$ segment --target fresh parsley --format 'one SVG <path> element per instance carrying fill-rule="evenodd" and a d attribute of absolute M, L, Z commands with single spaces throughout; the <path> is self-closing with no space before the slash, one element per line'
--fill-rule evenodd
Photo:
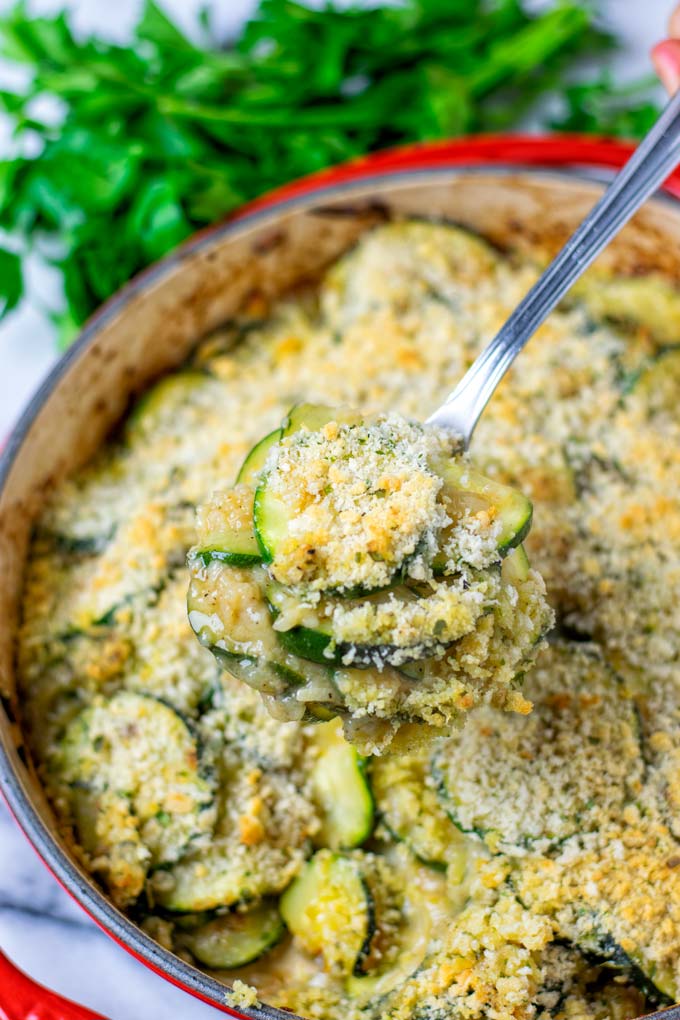
<path fill-rule="evenodd" d="M 572 130 L 639 135 L 657 112 L 640 85 L 618 92 L 607 78 L 572 86 L 566 73 L 581 57 L 611 48 L 614 40 L 597 28 L 590 9 L 579 0 L 565 0 L 540 13 L 530 13 L 523 0 L 404 0 L 398 5 L 340 8 L 331 3 L 314 10 L 292 0 L 264 0 L 239 37 L 223 47 L 211 35 L 209 18 L 204 12 L 196 29 L 200 44 L 188 39 L 152 0 L 147 1 L 128 47 L 74 35 L 65 14 L 36 18 L 21 1 L 0 19 L 0 56 L 25 65 L 31 83 L 23 92 L 0 91 L 0 109 L 12 120 L 18 155 L 0 162 L 0 229 L 12 238 L 12 250 L 0 250 L 0 317 L 16 306 L 22 294 L 22 273 L 15 247 L 39 244 L 63 275 L 66 309 L 55 318 L 65 344 L 92 310 L 145 265 L 165 254 L 197 228 L 223 217 L 244 201 L 284 181 L 375 149 L 410 141 L 510 128 L 540 100 L 559 98 L 563 110 L 557 121 Z M 43 108 L 47 96 L 57 105 L 48 117 Z"/>

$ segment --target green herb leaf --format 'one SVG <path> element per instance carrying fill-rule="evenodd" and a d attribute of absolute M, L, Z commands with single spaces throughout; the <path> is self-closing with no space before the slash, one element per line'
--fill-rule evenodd
<path fill-rule="evenodd" d="M 62 351 L 66 350 L 77 336 L 81 325 L 80 321 L 75 319 L 69 308 L 61 312 L 52 313 L 50 317 L 56 333 L 56 345 L 58 350 Z"/>
<path fill-rule="evenodd" d="M 20 255 L 0 247 L 0 320 L 18 304 L 23 294 L 23 279 Z"/>
<path fill-rule="evenodd" d="M 571 85 L 564 90 L 565 111 L 561 117 L 556 117 L 552 123 L 559 130 L 635 138 L 644 135 L 651 127 L 658 116 L 658 109 L 651 97 L 658 88 L 657 78 L 648 78 L 624 87 L 617 87 L 608 75 L 604 75 L 595 82 Z M 632 95 L 637 100 L 633 106 L 630 102 Z M 646 95 L 651 98 L 640 101 Z"/>
<path fill-rule="evenodd" d="M 134 200 L 128 221 L 130 236 L 138 238 L 144 252 L 150 261 L 160 257 L 191 233 L 191 226 L 182 208 L 170 183 L 162 179 L 151 179 L 144 184 Z"/>

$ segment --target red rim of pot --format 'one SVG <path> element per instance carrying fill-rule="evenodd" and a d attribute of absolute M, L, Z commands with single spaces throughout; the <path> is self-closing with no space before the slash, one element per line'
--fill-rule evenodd
<path fill-rule="evenodd" d="M 72 361 L 80 356 L 106 322 L 120 313 L 131 300 L 194 251 L 282 210 L 308 204 L 310 197 L 348 192 L 371 183 L 438 171 L 500 169 L 520 172 L 530 168 L 568 172 L 573 177 L 593 177 L 594 172 L 615 171 L 624 165 L 634 148 L 633 144 L 613 140 L 564 135 L 540 136 L 502 135 L 411 145 L 378 153 L 293 181 L 247 204 L 223 222 L 200 231 L 165 259 L 139 274 L 91 317 L 79 336 L 36 392 L 12 433 L 0 459 L 0 491 L 36 415 Z M 168 953 L 124 916 L 79 873 L 39 817 L 24 789 L 4 748 L 0 747 L 0 787 L 15 819 L 48 869 L 100 928 L 142 963 L 185 991 L 231 1015 L 246 1020 L 294 1020 L 292 1013 L 263 1005 L 242 1014 L 228 1008 L 225 1001 L 225 986 Z M 14 994 L 8 984 L 15 974 L 14 990 L 25 993 L 26 977 L 8 968 L 3 981 L 3 993 Z M 674 199 L 680 199 L 680 168 L 668 178 L 663 191 Z M 34 984 L 35 1004 L 46 1006 L 50 993 Z M 668 1020 L 680 1020 L 680 1005 L 662 1014 Z M 0 1016 L 5 1004 L 0 995 Z"/>

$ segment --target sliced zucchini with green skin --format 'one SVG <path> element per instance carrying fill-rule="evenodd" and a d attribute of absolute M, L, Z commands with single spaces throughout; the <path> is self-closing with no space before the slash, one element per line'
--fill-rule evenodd
<path fill-rule="evenodd" d="M 361 972 L 362 962 L 368 953 L 375 930 L 374 904 L 369 887 L 362 875 L 359 864 L 354 860 L 324 849 L 317 852 L 281 898 L 280 905 L 281 914 L 289 930 L 312 957 L 322 953 L 328 970 L 344 975 Z"/>
<path fill-rule="evenodd" d="M 103 551 L 115 533 L 115 526 L 102 534 L 80 537 L 54 532 L 45 532 L 38 537 L 45 538 L 54 543 L 55 547 L 61 552 L 75 556 L 92 555 Z"/>
<path fill-rule="evenodd" d="M 512 548 L 521 544 L 531 528 L 533 508 L 531 502 L 518 490 L 495 481 L 471 469 L 467 464 L 451 460 L 434 467 L 445 482 L 440 497 L 454 525 L 467 512 L 474 514 L 480 511 L 491 511 L 493 522 L 501 522 L 497 541 L 498 552 L 503 556 Z M 438 554 L 433 563 L 434 571 L 441 571 L 446 567 L 444 555 Z M 441 544 L 446 543 L 447 533 L 445 528 L 440 539 Z"/>
<path fill-rule="evenodd" d="M 196 743 L 186 723 L 171 707 L 149 696 L 123 691 L 108 699 L 98 700 L 74 719 L 68 727 L 53 766 L 69 791 L 70 805 L 81 844 L 98 862 L 107 884 L 118 902 L 138 896 L 146 869 L 177 861 L 192 841 L 211 832 L 215 821 L 214 791 L 208 779 L 201 774 Z"/>
<path fill-rule="evenodd" d="M 677 883 L 673 871 L 672 848 L 657 822 L 652 840 L 638 840 L 636 827 L 628 828 L 624 820 L 615 819 L 603 813 L 608 833 L 621 833 L 622 839 L 614 839 L 615 854 L 602 853 L 602 841 L 590 842 L 579 834 L 550 860 L 545 855 L 529 854 L 516 861 L 510 880 L 520 900 L 534 914 L 550 917 L 557 938 L 575 945 L 590 961 L 624 975 L 654 1003 L 665 1004 L 678 998 L 677 933 L 674 923 Z M 632 841 L 625 838 L 628 830 L 633 836 Z"/>
<path fill-rule="evenodd" d="M 179 931 L 194 931 L 201 928 L 209 922 L 214 919 L 214 912 L 205 910 L 196 913 L 176 914 L 169 913 L 165 916 L 172 918 L 172 922 Z"/>
<path fill-rule="evenodd" d="M 520 545 L 510 551 L 503 561 L 501 568 L 501 576 L 504 583 L 516 586 L 523 583 L 528 579 L 530 567 L 530 563 L 523 545 Z"/>
<path fill-rule="evenodd" d="M 305 678 L 304 670 L 298 669 L 299 664 L 280 648 L 271 629 L 268 610 L 261 596 L 261 589 L 254 571 L 222 563 L 212 563 L 205 571 L 205 576 L 196 575 L 191 578 L 187 600 L 189 623 L 201 644 L 210 650 L 223 668 L 262 693 L 278 695 L 285 693 L 291 684 L 302 683 Z M 220 607 L 225 601 L 228 606 L 229 629 L 225 628 L 220 615 Z"/>
<path fill-rule="evenodd" d="M 432 926 L 431 915 L 426 903 L 421 901 L 416 890 L 408 889 L 403 919 L 396 936 L 396 952 L 391 959 L 374 973 L 365 975 L 353 974 L 348 977 L 345 987 L 347 993 L 358 1005 L 363 1006 L 371 1002 L 379 1002 L 409 979 L 419 968 L 426 956 L 430 942 Z"/>
<path fill-rule="evenodd" d="M 353 643 L 336 641 L 333 631 L 332 618 L 334 605 L 339 605 L 344 610 L 352 610 L 354 600 L 359 608 L 368 603 L 380 605 L 393 599 L 411 604 L 421 597 L 426 598 L 430 591 L 426 587 L 424 596 L 420 596 L 415 586 L 397 585 L 354 599 L 328 596 L 322 598 L 315 606 L 301 607 L 298 597 L 289 589 L 268 578 L 265 584 L 265 594 L 275 625 L 276 639 L 287 651 L 299 658 L 326 665 L 344 666 L 349 655 L 353 667 L 368 668 L 391 663 L 397 655 L 401 664 L 413 660 L 421 660 L 424 655 L 436 653 L 443 644 L 437 633 L 430 632 L 419 637 L 418 644 L 413 646 L 374 642 Z M 284 628 L 280 624 L 282 619 L 301 619 L 301 623 Z M 480 616 L 487 610 L 479 609 Z"/>
<path fill-rule="evenodd" d="M 56 500 L 46 510 L 36 528 L 35 540 L 39 549 L 45 540 L 54 544 L 60 553 L 71 554 L 77 557 L 102 552 L 113 538 L 118 527 L 137 509 L 141 495 L 138 483 L 136 460 L 124 446 L 116 444 L 104 448 L 92 462 L 68 482 L 69 498 Z"/>
<path fill-rule="evenodd" d="M 285 929 L 277 905 L 270 902 L 263 903 L 246 912 L 233 911 L 215 918 L 197 928 L 180 933 L 175 940 L 177 946 L 188 949 L 197 961 L 212 969 L 231 969 L 244 966 L 258 959 L 280 941 Z"/>
<path fill-rule="evenodd" d="M 670 969 L 666 972 L 643 959 L 641 953 L 627 953 L 610 933 L 603 929 L 600 919 L 593 913 L 591 929 L 584 928 L 582 921 L 578 926 L 579 933 L 574 943 L 586 958 L 626 975 L 634 986 L 640 990 L 648 1001 L 656 1006 L 668 1006 L 676 1002 L 678 992 L 674 974 Z M 586 909 L 584 904 L 581 913 Z"/>
<path fill-rule="evenodd" d="M 178 372 L 162 379 L 140 397 L 127 419 L 125 427 L 125 437 L 129 440 L 152 435 L 160 425 L 166 423 L 171 424 L 180 406 L 191 400 L 198 390 L 211 384 L 210 377 L 198 372 Z"/>
<path fill-rule="evenodd" d="M 596 1020 L 623 1020 L 630 1017 L 639 1017 L 648 1012 L 646 1000 L 627 975 L 614 972 L 604 964 L 583 953 L 574 945 L 561 941 L 552 941 L 541 951 L 538 963 L 538 971 L 541 976 L 539 987 L 534 995 L 534 1004 L 542 1020 L 558 1017 L 563 1020 L 569 1017 Z"/>
<path fill-rule="evenodd" d="M 275 893 L 268 875 L 260 873 L 251 848 L 239 847 L 238 836 L 226 846 L 212 845 L 194 858 L 189 855 L 178 863 L 169 871 L 156 871 L 153 876 L 153 902 L 168 912 L 183 914 L 214 910 L 221 907 L 228 907 Z M 268 866 L 275 866 L 274 860 Z"/>
<path fill-rule="evenodd" d="M 333 850 L 354 848 L 362 844 L 372 834 L 374 819 L 373 797 L 366 778 L 365 759 L 344 739 L 339 719 L 316 727 L 312 738 L 319 754 L 312 768 L 310 777 L 314 799 L 320 810 L 322 826 L 316 838 L 319 845 L 328 847 Z"/>
<path fill-rule="evenodd" d="M 333 641 L 330 634 L 304 627 L 297 627 L 287 631 L 277 631 L 277 638 L 284 649 L 290 653 L 297 656 L 319 664 L 341 664 L 342 658 L 338 652 L 330 655 L 324 654 Z"/>
<path fill-rule="evenodd" d="M 230 548 L 218 548 L 198 549 L 191 555 L 206 566 L 213 562 L 219 562 L 238 567 L 246 567 L 256 565 L 262 562 L 258 546 L 253 537 L 252 543 L 248 536 L 241 534 L 221 535 L 219 540 Z"/>
<path fill-rule="evenodd" d="M 270 451 L 279 441 L 282 435 L 282 430 L 278 428 L 269 433 L 254 446 L 247 455 L 237 475 L 236 482 L 255 487 L 257 483 Z"/>
<path fill-rule="evenodd" d="M 664 350 L 642 368 L 631 383 L 629 391 L 634 397 L 643 401 L 650 415 L 666 413 L 676 420 L 680 420 L 680 347 L 673 347 Z"/>
<path fill-rule="evenodd" d="M 188 558 L 200 561 L 206 566 L 215 561 L 238 567 L 254 566 L 262 561 L 252 524 L 253 490 L 242 483 L 225 492 L 215 493 L 199 511 L 198 520 L 198 543 L 191 551 Z"/>
<path fill-rule="evenodd" d="M 284 718 L 300 720 L 328 709 L 342 708 L 342 700 L 333 682 L 332 673 L 327 662 L 323 666 L 303 661 L 283 647 L 271 625 L 269 610 L 263 598 L 264 572 L 258 567 L 247 569 L 214 562 L 193 572 L 187 597 L 189 623 L 201 644 L 212 653 L 222 668 L 263 695 L 278 699 L 277 706 Z"/>
<path fill-rule="evenodd" d="M 310 851 L 310 832 L 316 815 L 309 797 L 284 770 L 264 761 L 255 766 L 256 758 L 247 753 L 237 754 L 236 745 L 231 743 L 229 765 L 217 754 L 220 769 L 217 819 L 207 844 L 191 850 L 170 868 L 158 869 L 150 876 L 148 887 L 154 905 L 172 913 L 187 914 L 235 906 L 243 907 L 279 895 L 299 873 Z"/>
<path fill-rule="evenodd" d="M 288 532 L 288 512 L 284 503 L 273 494 L 267 484 L 267 478 L 262 478 L 257 486 L 254 503 L 254 525 L 258 543 L 264 562 L 269 563 L 273 561 L 276 548 L 286 539 Z M 345 408 L 337 408 L 303 403 L 294 407 L 289 413 L 282 427 L 281 436 L 285 438 L 305 428 L 312 432 L 318 431 L 330 422 L 336 421 L 342 424 L 355 424 L 363 420 L 356 412 Z"/>
<path fill-rule="evenodd" d="M 342 663 L 342 653 L 338 649 L 331 651 L 333 639 L 330 620 L 322 620 L 319 615 L 323 611 L 320 604 L 316 609 L 310 609 L 307 615 L 311 625 L 298 625 L 285 630 L 279 629 L 275 631 L 278 642 L 289 652 L 301 658 L 325 665 Z M 264 591 L 273 621 L 290 612 L 297 613 L 299 608 L 299 600 L 296 595 L 270 578 L 266 579 Z"/>
<path fill-rule="evenodd" d="M 481 836 L 493 852 L 499 851 L 513 855 L 535 845 L 546 848 L 559 844 L 574 833 L 594 831 L 601 822 L 602 814 L 620 814 L 642 780 L 643 766 L 635 708 L 627 693 L 594 646 L 565 642 L 552 645 L 539 665 L 529 675 L 525 692 L 535 705 L 528 717 L 484 707 L 473 713 L 462 730 L 444 741 L 433 758 L 433 777 L 446 812 L 459 829 Z"/>
<path fill-rule="evenodd" d="M 305 673 L 294 669 L 290 664 L 291 657 L 286 655 L 286 662 L 279 662 L 274 659 L 263 659 L 258 656 L 229 651 L 220 647 L 221 639 L 214 645 L 206 636 L 206 630 L 204 626 L 197 635 L 200 641 L 213 655 L 222 669 L 250 686 L 261 694 L 281 697 L 285 695 L 291 687 L 302 685 L 306 681 Z"/>
<path fill-rule="evenodd" d="M 435 789 L 428 783 L 430 748 L 407 755 L 389 755 L 373 759 L 370 764 L 370 778 L 379 818 L 395 839 L 406 844 L 415 856 L 423 863 L 443 871 L 448 863 L 463 852 L 467 841 L 449 819 L 438 800 Z"/>
<path fill-rule="evenodd" d="M 496 528 L 499 557 L 504 555 L 512 548 L 520 544 L 530 529 L 532 516 L 532 503 L 519 491 L 476 473 L 467 464 L 449 458 L 436 461 L 431 467 L 444 481 L 439 498 L 452 522 L 439 538 L 442 548 L 432 564 L 435 574 L 441 574 L 456 570 L 448 561 L 456 555 L 456 529 L 464 517 L 486 511 L 490 523 Z M 255 532 L 264 563 L 273 563 L 289 538 L 291 521 L 291 510 L 285 499 L 277 493 L 268 476 L 260 478 L 255 494 L 253 514 Z M 314 405 L 302 405 L 292 410 L 283 428 L 283 440 L 305 427 L 316 433 L 328 421 L 342 419 L 343 415 L 333 409 Z M 351 597 L 355 592 L 344 592 Z"/>
<path fill-rule="evenodd" d="M 362 420 L 361 416 L 354 410 L 344 407 L 333 407 L 308 403 L 300 403 L 292 408 L 288 414 L 282 426 L 282 436 L 286 437 L 304 428 L 312 433 L 318 431 L 331 422 L 337 422 L 341 424 L 357 424 Z"/>
<path fill-rule="evenodd" d="M 275 497 L 268 486 L 266 478 L 259 483 L 255 492 L 253 512 L 254 529 L 259 550 L 263 561 L 268 564 L 273 562 L 276 547 L 286 539 L 288 532 L 288 518 L 286 509 L 282 501 Z"/>
<path fill-rule="evenodd" d="M 295 656 L 319 664 L 339 666 L 343 664 L 343 658 L 351 648 L 347 645 L 334 645 L 334 641 L 330 621 L 319 620 L 312 626 L 295 626 L 288 630 L 276 630 L 276 637 L 284 649 Z M 387 658 L 392 649 L 377 645 L 371 646 L 352 646 L 355 654 L 354 666 L 373 666 L 375 656 Z M 275 620 L 279 614 L 276 596 L 269 602 L 272 616 Z M 268 585 L 268 595 L 272 594 L 273 587 Z"/>
<path fill-rule="evenodd" d="M 518 589 L 528 581 L 530 570 L 530 563 L 523 544 L 509 551 L 501 563 L 501 577 L 504 584 Z M 550 628 L 552 622 L 538 619 L 535 623 L 533 638 L 534 645 L 538 644 L 544 639 Z"/>

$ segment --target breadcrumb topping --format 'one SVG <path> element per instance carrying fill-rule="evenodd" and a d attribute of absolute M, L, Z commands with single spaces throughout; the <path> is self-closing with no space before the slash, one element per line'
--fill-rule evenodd
<path fill-rule="evenodd" d="M 547 850 L 573 834 L 600 827 L 607 817 L 619 817 L 628 801 L 640 795 L 643 765 L 634 704 L 595 646 L 560 644 L 545 649 L 524 690 L 533 703 L 533 711 L 525 718 L 518 716 L 505 721 L 504 714 L 487 707 L 476 711 L 465 727 L 441 746 L 436 767 L 453 815 L 461 829 L 478 833 L 492 850 L 523 856 L 531 847 Z"/>
<path fill-rule="evenodd" d="M 268 489 L 285 509 L 289 532 L 276 549 L 270 568 L 275 579 L 286 585 L 308 584 L 312 589 L 380 588 L 390 583 L 396 571 L 403 567 L 407 575 L 425 577 L 438 548 L 437 534 L 449 520 L 438 497 L 444 481 L 431 467 L 433 460 L 451 455 L 451 438 L 438 430 L 427 428 L 391 412 L 368 422 L 345 424 L 332 421 L 313 433 L 303 428 L 275 445 L 266 468 Z"/>

